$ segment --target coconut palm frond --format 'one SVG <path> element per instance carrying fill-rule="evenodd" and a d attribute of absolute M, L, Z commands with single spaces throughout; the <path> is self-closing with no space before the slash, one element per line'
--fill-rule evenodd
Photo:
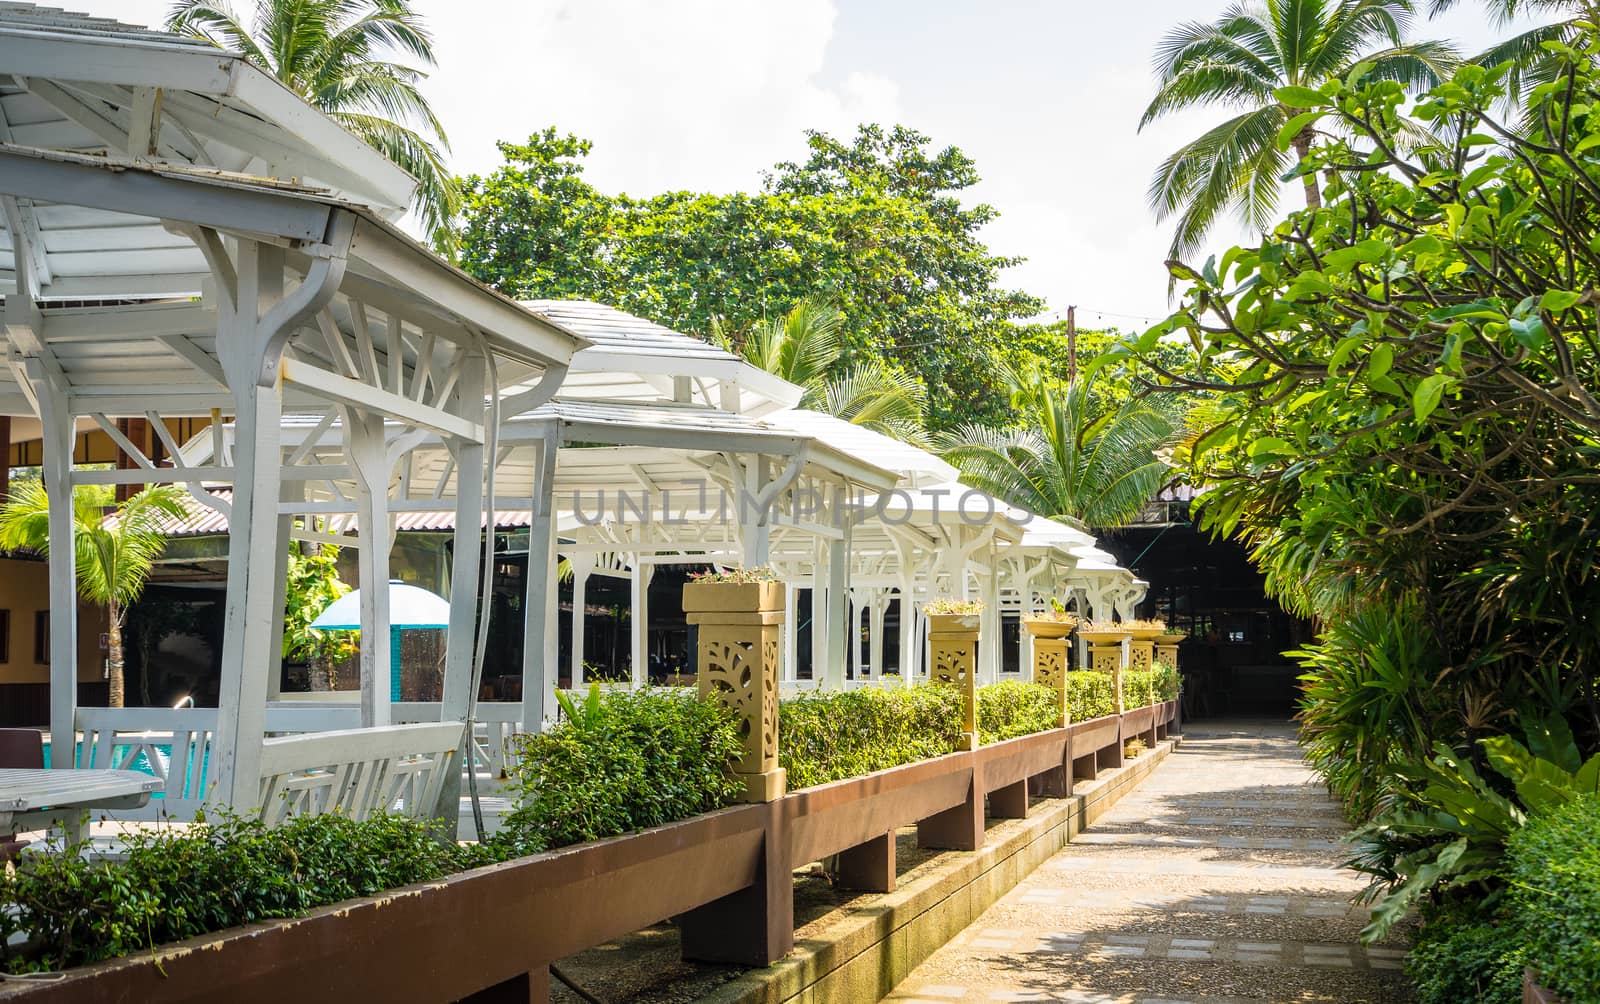
<path fill-rule="evenodd" d="M 913 375 L 892 368 L 880 360 L 867 360 L 850 368 L 834 379 L 813 381 L 801 406 L 821 411 L 888 436 L 920 446 L 929 444 L 923 423 L 925 396 L 924 388 Z"/>
<path fill-rule="evenodd" d="M 1158 492 L 1169 470 L 1157 454 L 1171 443 L 1175 432 L 1172 419 L 1140 401 L 1131 401 L 1110 409 L 1096 408 L 1092 379 L 1062 386 L 1034 371 L 1008 373 L 1021 427 L 1007 431 L 968 424 L 940 440 L 943 457 L 962 470 L 964 481 L 1022 507 L 1051 517 L 1075 519 L 1095 528 L 1125 524 Z"/>

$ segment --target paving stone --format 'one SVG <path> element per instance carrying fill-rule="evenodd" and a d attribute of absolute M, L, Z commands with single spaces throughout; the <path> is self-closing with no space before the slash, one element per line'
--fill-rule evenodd
<path fill-rule="evenodd" d="M 1299 755 L 1291 729 L 1253 724 L 1229 734 L 1191 732 L 1144 782 L 1065 848 L 1045 861 L 955 940 L 931 956 L 905 981 L 894 1001 L 1046 1000 L 1098 1004 L 1263 1004 L 1293 1000 L 1383 1004 L 1407 1000 L 1402 941 L 1365 949 L 1357 943 L 1365 912 L 1350 901 L 1365 881 L 1339 866 L 1347 854 L 1342 817 Z M 967 988 L 961 997 L 932 994 L 927 988 Z"/>

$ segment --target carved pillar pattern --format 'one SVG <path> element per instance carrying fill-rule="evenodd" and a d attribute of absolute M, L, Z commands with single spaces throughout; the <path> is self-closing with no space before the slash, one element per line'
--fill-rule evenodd
<path fill-rule="evenodd" d="M 956 686 L 961 694 L 963 719 L 963 734 L 958 749 L 977 749 L 976 696 L 976 667 L 979 620 L 978 615 L 928 615 L 930 630 L 931 661 L 930 682 Z"/>
<path fill-rule="evenodd" d="M 1124 643 L 1132 634 L 1126 631 L 1080 631 L 1081 635 L 1089 645 L 1090 668 L 1095 671 L 1106 673 L 1112 677 L 1115 696 L 1116 711 L 1120 714 L 1125 711 L 1123 688 L 1123 672 L 1125 668 Z"/>
<path fill-rule="evenodd" d="M 1034 682 L 1052 689 L 1056 694 L 1060 719 L 1058 724 L 1064 726 L 1070 723 L 1070 710 L 1067 703 L 1067 674 L 1069 666 L 1071 639 L 1067 638 L 1053 638 L 1034 636 L 1032 640 L 1034 651 Z"/>
<path fill-rule="evenodd" d="M 1132 631 L 1129 652 L 1128 668 L 1137 671 L 1151 670 L 1155 660 L 1155 638 L 1165 632 L 1145 629 Z"/>
<path fill-rule="evenodd" d="M 736 772 L 746 781 L 744 801 L 767 802 L 782 796 L 785 790 L 785 771 L 778 766 L 778 709 L 783 602 L 781 585 L 774 583 L 688 583 L 683 590 L 686 621 L 698 627 L 698 685 L 701 696 L 718 700 L 736 712 L 745 748 Z"/>
<path fill-rule="evenodd" d="M 1171 633 L 1158 636 L 1155 645 L 1155 661 L 1176 670 L 1178 666 L 1178 646 L 1188 636 L 1184 633 Z"/>

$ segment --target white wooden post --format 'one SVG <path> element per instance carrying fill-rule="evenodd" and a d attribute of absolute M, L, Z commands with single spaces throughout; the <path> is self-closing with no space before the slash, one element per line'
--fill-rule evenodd
<path fill-rule="evenodd" d="M 556 668 L 554 659 L 547 657 L 547 641 L 553 640 L 557 625 L 551 614 L 556 592 L 556 564 L 554 510 L 554 477 L 560 432 L 552 421 L 541 440 L 535 444 L 535 467 L 531 488 L 532 506 L 525 582 L 523 664 L 523 730 L 530 732 L 542 732 L 553 689 L 549 676 Z"/>
<path fill-rule="evenodd" d="M 361 636 L 360 641 L 361 723 L 364 728 L 391 724 L 391 650 L 389 597 L 391 533 L 388 501 L 390 466 L 381 415 L 365 415 L 348 408 L 346 416 L 348 450 L 356 475 L 357 489 Z"/>
<path fill-rule="evenodd" d="M 887 600 L 887 591 L 876 587 L 869 591 L 868 660 L 870 664 L 872 675 L 881 682 L 884 676 L 884 631 Z"/>
<path fill-rule="evenodd" d="M 979 680 L 984 683 L 993 683 L 998 680 L 1003 661 L 1002 654 L 1003 617 L 1000 606 L 1001 598 L 1000 579 L 1001 571 L 1000 562 L 995 548 L 990 546 L 989 572 L 982 583 L 983 616 L 980 622 L 982 632 L 980 643 L 981 664 L 979 668 Z"/>
<path fill-rule="evenodd" d="M 845 684 L 847 646 L 858 635 L 849 628 L 849 532 L 844 520 L 840 519 L 846 535 L 844 539 L 828 542 L 828 587 L 826 596 L 827 646 L 827 687 L 841 689 Z"/>
<path fill-rule="evenodd" d="M 477 625 L 484 542 L 483 533 L 493 531 L 481 527 L 484 505 L 485 447 L 480 441 L 447 440 L 456 474 L 456 507 L 450 570 L 449 611 L 440 722 L 468 721 L 477 697 L 474 686 Z M 484 402 L 486 361 L 480 354 L 470 354 L 461 359 L 456 395 L 457 413 L 478 424 L 486 421 Z M 452 834 L 460 822 L 461 770 L 446 770 L 435 815 Z M 471 754 L 475 737 L 465 728 L 457 761 L 470 770 L 476 770 Z"/>
<path fill-rule="evenodd" d="M 811 662 L 812 680 L 820 686 L 829 687 L 834 685 L 828 676 L 828 642 L 829 626 L 827 614 L 827 583 L 829 579 L 828 562 L 828 548 L 819 545 L 814 563 L 811 584 Z"/>
<path fill-rule="evenodd" d="M 913 686 L 918 678 L 917 655 L 917 643 L 918 631 L 916 606 L 914 598 L 915 587 L 913 574 L 903 574 L 898 590 L 899 606 L 899 667 L 902 685 Z"/>
<path fill-rule="evenodd" d="M 630 594 L 631 610 L 630 625 L 631 685 L 635 690 L 645 686 L 648 681 L 648 670 L 649 586 L 654 574 L 654 566 L 643 562 L 643 555 L 635 554 Z"/>
<path fill-rule="evenodd" d="M 277 539 L 282 463 L 281 449 L 282 391 L 280 364 L 289 336 L 308 318 L 327 305 L 339 288 L 354 233 L 354 215 L 340 212 L 332 218 L 326 240 L 318 247 L 302 282 L 288 295 L 283 294 L 284 250 L 238 237 L 236 259 L 230 271 L 225 262 L 210 261 L 218 294 L 218 351 L 235 407 L 235 435 L 227 585 L 217 727 L 213 743 L 210 800 L 243 811 L 255 807 L 259 797 L 268 669 L 281 654 L 272 635 L 273 609 L 284 601 L 275 591 L 276 551 L 287 543 Z"/>
<path fill-rule="evenodd" d="M 268 671 L 271 656 L 275 574 L 281 469 L 281 383 L 262 384 L 260 379 L 271 333 L 262 329 L 261 311 L 281 297 L 283 250 L 239 239 L 236 302 L 220 309 L 218 345 L 235 403 L 232 498 L 229 525 L 229 554 L 218 719 L 212 767 L 213 801 L 242 810 L 254 807 L 258 797 Z"/>
<path fill-rule="evenodd" d="M 784 682 L 798 680 L 798 611 L 797 606 L 798 588 L 792 581 L 785 581 L 784 589 L 783 657 L 781 663 Z"/>
<path fill-rule="evenodd" d="M 571 659 L 570 677 L 574 689 L 581 688 L 585 682 L 584 668 L 586 653 L 586 592 L 587 582 L 595 566 L 595 559 L 592 553 L 581 552 L 569 555 L 568 559 L 573 571 L 573 592 L 571 626 L 572 638 L 570 649 Z"/>
<path fill-rule="evenodd" d="M 50 725 L 53 751 L 52 766 L 59 769 L 73 769 L 76 740 L 77 676 L 77 607 L 72 483 L 71 476 L 75 429 L 65 385 L 56 373 L 44 373 L 37 360 L 30 360 L 28 367 L 39 405 L 42 429 L 43 470 L 42 475 L 48 502 L 49 575 L 50 643 Z"/>

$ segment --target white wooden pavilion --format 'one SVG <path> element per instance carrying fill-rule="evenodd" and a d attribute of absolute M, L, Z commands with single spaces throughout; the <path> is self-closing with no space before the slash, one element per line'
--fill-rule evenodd
<path fill-rule="evenodd" d="M 10 386 L 0 393 L 0 407 L 42 422 L 46 487 L 51 501 L 51 730 L 58 767 L 85 766 L 121 732 L 166 731 L 174 759 L 196 749 L 211 797 L 236 807 L 275 803 L 318 810 L 360 788 L 354 813 L 401 797 L 413 811 L 428 811 L 460 744 L 470 698 L 477 597 L 470 589 L 455 592 L 443 717 L 431 725 L 388 727 L 380 702 L 365 701 L 358 733 L 297 739 L 267 739 L 266 698 L 279 647 L 286 547 L 293 513 L 283 507 L 323 480 L 345 482 L 365 527 L 386 528 L 397 465 L 414 444 L 432 436 L 451 450 L 463 490 L 455 501 L 458 523 L 475 529 L 481 511 L 484 444 L 497 427 L 490 394 L 504 388 L 502 416 L 548 401 L 584 340 L 486 288 L 421 247 L 392 223 L 408 204 L 415 182 L 240 57 L 200 43 L 55 11 L 6 5 L 0 17 L 0 156 L 0 204 L 7 234 L 1 262 Z M 184 483 L 210 506 L 227 509 L 230 553 L 219 709 L 93 711 L 75 708 L 76 633 L 70 496 L 77 484 Z M 231 442 L 204 466 L 156 466 L 115 429 L 116 417 L 146 417 L 170 454 L 182 456 L 164 417 L 233 417 Z M 76 416 L 89 416 L 139 464 L 134 471 L 74 471 L 70 453 Z M 363 675 L 377 678 L 387 663 L 386 589 L 363 589 Z M 338 456 L 284 455 L 280 443 L 285 418 L 340 431 Z M 349 775 L 299 785 L 280 801 L 284 779 L 355 755 L 367 759 L 364 784 L 348 786 Z M 455 552 L 457 581 L 477 582 L 478 536 Z M 365 548 L 361 585 L 387 581 L 381 546 Z M 169 790 L 164 807 L 177 813 L 207 794 Z M 232 487 L 226 500 L 205 490 L 220 483 Z M 82 732 L 84 750 L 74 758 L 72 737 Z"/>

